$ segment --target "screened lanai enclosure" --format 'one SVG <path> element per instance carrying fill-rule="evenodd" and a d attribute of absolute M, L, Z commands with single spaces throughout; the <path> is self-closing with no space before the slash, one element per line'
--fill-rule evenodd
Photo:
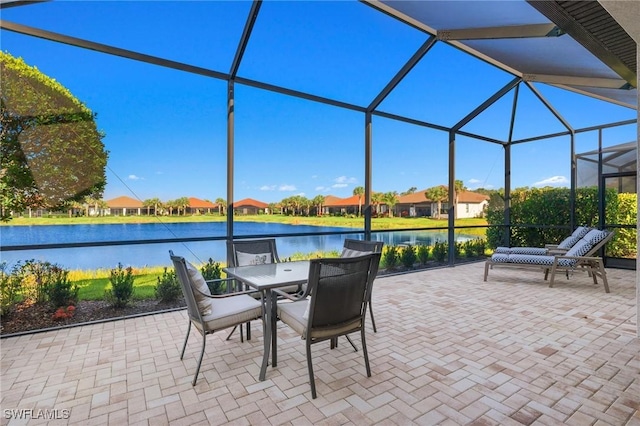
<path fill-rule="evenodd" d="M 202 262 L 212 256 L 224 262 L 226 239 L 276 236 L 284 256 L 306 249 L 309 240 L 321 241 L 323 251 L 337 250 L 346 235 L 409 244 L 434 231 L 448 246 L 449 266 L 456 265 L 455 244 L 470 229 L 500 229 L 501 244 L 509 245 L 513 226 L 569 232 L 582 221 L 580 188 L 592 188 L 590 225 L 626 233 L 630 245 L 621 253 L 604 253 L 611 266 L 635 268 L 637 256 L 637 79 L 637 21 L 623 19 L 638 13 L 634 2 L 521 1 L 381 1 L 301 2 L 295 1 L 171 2 L 164 1 L 112 2 L 88 1 L 60 2 L 2 1 L 2 50 L 61 83 L 93 112 L 108 156 L 103 200 L 124 196 L 140 201 L 190 196 L 219 201 L 230 213 L 238 200 L 257 199 L 273 205 L 292 195 L 348 198 L 363 186 L 361 225 L 357 228 L 248 228 L 231 213 L 219 228 L 189 230 L 168 226 L 159 217 L 156 232 L 99 235 L 79 231 L 73 238 L 29 239 L 8 243 L 3 232 L 2 250 L 4 259 L 44 258 L 64 264 L 85 257 L 98 260 L 94 267 L 108 268 L 119 262 L 142 265 L 169 264 L 168 247 Z M 501 198 L 499 222 L 471 222 L 459 219 L 455 190 L 442 201 L 448 218 L 435 226 L 408 225 L 406 229 L 392 231 L 376 220 L 377 195 L 441 186 L 454 189 L 460 180 L 466 190 Z M 512 193 L 524 189 L 565 188 L 569 202 L 567 223 L 522 222 L 511 209 Z M 607 190 L 623 195 L 632 213 L 624 217 L 608 213 Z M 3 90 L 3 108 L 10 114 L 21 114 L 19 99 Z M 37 118 L 40 105 L 31 105 L 28 113 Z M 34 160 L 32 174 L 39 176 Z M 70 125 L 59 121 L 48 126 Z"/>

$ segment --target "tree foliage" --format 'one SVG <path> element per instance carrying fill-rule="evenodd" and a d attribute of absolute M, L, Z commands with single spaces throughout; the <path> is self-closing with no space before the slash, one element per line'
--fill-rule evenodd
<path fill-rule="evenodd" d="M 61 84 L 40 72 L 37 68 L 28 65 L 21 59 L 0 51 L 0 71 L 2 75 L 2 87 L 0 95 L 0 137 L 1 141 L 0 156 L 1 167 L 0 178 L 0 220 L 10 220 L 12 212 L 19 212 L 29 208 L 56 208 L 75 201 L 81 201 L 87 196 L 100 198 L 106 183 L 105 169 L 108 155 L 102 141 L 103 135 L 98 131 L 95 121 L 96 115 L 77 99 Z"/>

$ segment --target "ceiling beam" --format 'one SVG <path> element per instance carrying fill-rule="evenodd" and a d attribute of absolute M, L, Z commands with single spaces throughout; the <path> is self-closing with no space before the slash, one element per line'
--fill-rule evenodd
<path fill-rule="evenodd" d="M 523 81 L 537 82 L 562 85 L 585 86 L 589 87 L 613 89 L 629 90 L 633 88 L 624 80 L 618 79 L 587 77 L 551 75 L 539 74 L 523 74 Z"/>
<path fill-rule="evenodd" d="M 476 28 L 454 29 L 437 30 L 437 36 L 438 40 L 446 41 L 455 40 L 503 39 L 512 38 L 527 38 L 556 37 L 565 34 L 559 27 L 552 23 L 545 24 L 535 24 L 511 26 L 488 27 Z"/>

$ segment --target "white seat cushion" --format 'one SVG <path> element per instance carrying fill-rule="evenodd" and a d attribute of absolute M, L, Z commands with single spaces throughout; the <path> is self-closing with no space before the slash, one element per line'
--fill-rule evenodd
<path fill-rule="evenodd" d="M 208 330 L 219 330 L 256 319 L 262 317 L 262 307 L 261 302 L 245 294 L 243 295 L 212 299 L 208 299 L 210 307 L 211 313 L 202 317 Z"/>

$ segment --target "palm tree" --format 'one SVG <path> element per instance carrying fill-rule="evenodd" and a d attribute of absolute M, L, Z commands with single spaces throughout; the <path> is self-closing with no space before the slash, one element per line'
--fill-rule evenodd
<path fill-rule="evenodd" d="M 176 200 L 178 211 L 179 216 L 182 209 L 183 215 L 186 215 L 186 208 L 190 206 L 189 199 L 186 197 L 181 197 Z"/>
<path fill-rule="evenodd" d="M 359 207 L 358 214 L 359 218 L 361 216 L 361 212 L 362 200 L 364 193 L 365 192 L 364 187 L 360 186 L 356 187 L 355 187 L 353 191 L 353 195 L 358 196 L 358 203 Z"/>
<path fill-rule="evenodd" d="M 436 218 L 440 220 L 441 214 L 441 203 L 448 199 L 448 190 L 443 186 L 436 186 L 430 188 L 425 191 L 425 195 L 426 199 L 437 202 L 437 209 Z"/>
<path fill-rule="evenodd" d="M 153 206 L 154 208 L 154 215 L 157 215 L 158 206 L 161 202 L 159 198 L 151 198 L 143 201 L 143 206 L 147 207 L 147 215 L 150 215 L 150 207 Z"/>
<path fill-rule="evenodd" d="M 463 181 L 461 180 L 455 180 L 454 183 L 454 207 L 455 217 L 457 220 L 458 216 L 458 210 L 459 194 L 467 189 L 464 185 Z"/>
<path fill-rule="evenodd" d="M 375 209 L 376 215 L 379 214 L 379 207 L 381 203 L 382 203 L 384 198 L 384 194 L 380 192 L 375 192 L 377 193 L 372 193 L 371 198 L 371 203 L 375 205 Z"/>
<path fill-rule="evenodd" d="M 406 191 L 401 193 L 402 196 L 415 193 L 417 190 L 417 188 L 415 187 L 411 187 Z"/>
<path fill-rule="evenodd" d="M 218 207 L 218 211 L 220 215 L 224 215 L 227 205 L 226 200 L 225 200 L 222 198 L 217 198 L 215 201 Z"/>
<path fill-rule="evenodd" d="M 322 208 L 324 204 L 325 200 L 325 196 L 321 195 L 318 195 L 312 199 L 312 204 L 316 206 L 317 210 L 316 214 L 318 215 L 316 216 L 322 216 Z"/>
<path fill-rule="evenodd" d="M 388 192 L 383 195 L 383 201 L 389 208 L 389 217 L 393 217 L 393 208 L 397 202 L 398 201 L 397 196 L 398 196 L 396 191 L 391 191 L 393 192 Z"/>

